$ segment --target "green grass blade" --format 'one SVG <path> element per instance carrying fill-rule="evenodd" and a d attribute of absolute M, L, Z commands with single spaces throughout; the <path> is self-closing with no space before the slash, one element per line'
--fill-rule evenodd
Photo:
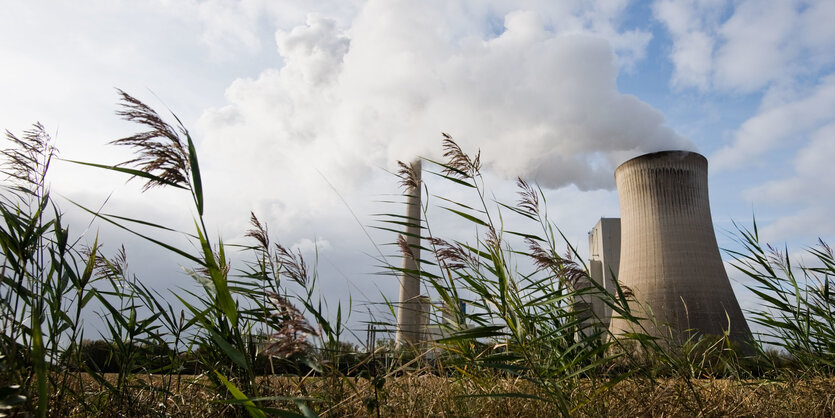
<path fill-rule="evenodd" d="M 93 211 L 78 203 L 70 199 L 67 199 L 73 204 L 83 210 L 120 228 L 168 250 L 184 257 L 199 264 L 199 265 L 204 266 L 204 262 L 200 259 L 177 248 L 158 240 L 137 232 L 119 223 L 100 213 Z"/>
<path fill-rule="evenodd" d="M 220 334 L 211 329 L 208 329 L 212 339 L 221 349 L 227 356 L 231 360 L 236 364 L 245 370 L 249 368 L 244 354 L 225 340 Z"/>
<path fill-rule="evenodd" d="M 233 327 L 237 327 L 238 313 L 237 306 L 228 287 L 228 281 L 226 276 L 221 267 L 223 260 L 217 261 L 209 243 L 203 235 L 199 226 L 195 225 L 198 235 L 198 239 L 203 250 L 205 259 L 204 264 L 209 272 L 215 288 L 215 296 L 218 308 L 225 314 L 230 321 Z M 221 242 L 220 248 L 222 256 L 223 247 Z"/>
<path fill-rule="evenodd" d="M 215 373 L 218 378 L 226 387 L 236 400 L 242 401 L 242 402 L 248 413 L 254 418 L 266 418 L 266 414 L 260 409 L 244 394 L 231 382 L 219 372 L 215 370 Z"/>
<path fill-rule="evenodd" d="M 488 338 L 508 335 L 504 330 L 503 332 L 504 327 L 497 325 L 491 325 L 489 326 L 483 326 L 473 327 L 457 332 L 449 337 L 438 340 L 439 343 L 452 342 L 463 340 L 470 340 L 482 338 Z"/>
<path fill-rule="evenodd" d="M 484 221 L 476 217 L 454 209 L 448 207 L 440 206 L 444 209 L 460 216 L 470 221 L 486 227 L 490 226 Z"/>
<path fill-rule="evenodd" d="M 194 199 L 197 207 L 198 213 L 202 217 L 204 205 L 202 183 L 196 150 L 192 139 L 186 130 L 186 134 L 188 146 L 190 170 L 192 175 L 192 184 Z"/>
<path fill-rule="evenodd" d="M 188 189 L 181 185 L 143 171 L 124 167 L 99 164 L 80 161 L 62 159 L 63 161 L 76 164 L 94 167 L 119 172 L 126 174 L 130 174 L 131 176 L 144 178 L 170 186 L 182 189 Z"/>

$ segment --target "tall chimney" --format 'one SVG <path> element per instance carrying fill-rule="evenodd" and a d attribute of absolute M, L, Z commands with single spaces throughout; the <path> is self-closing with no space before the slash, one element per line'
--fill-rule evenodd
<path fill-rule="evenodd" d="M 620 285 L 631 291 L 637 304 L 632 304 L 633 312 L 645 319 L 640 322 L 649 334 L 658 337 L 668 337 L 672 334 L 674 341 L 682 342 L 694 333 L 705 335 L 721 335 L 728 330 L 732 340 L 742 343 L 750 339 L 750 331 L 731 287 L 719 252 L 711 219 L 708 191 L 706 158 L 697 153 L 682 151 L 663 151 L 640 156 L 623 163 L 615 172 L 621 215 L 621 239 L 620 264 L 617 279 Z M 610 328 L 614 335 L 636 331 L 629 322 L 621 318 L 612 318 Z"/>
<path fill-rule="evenodd" d="M 397 346 L 419 343 L 424 339 L 426 324 L 424 323 L 427 316 L 421 313 L 429 306 L 424 307 L 425 302 L 420 295 L 420 276 L 411 272 L 419 270 L 421 225 L 421 160 L 417 159 L 410 164 L 412 170 L 416 176 L 416 183 L 406 191 L 407 203 L 407 217 L 404 235 L 410 254 L 403 254 L 403 272 L 400 277 L 400 288 L 398 309 L 396 342 Z"/>

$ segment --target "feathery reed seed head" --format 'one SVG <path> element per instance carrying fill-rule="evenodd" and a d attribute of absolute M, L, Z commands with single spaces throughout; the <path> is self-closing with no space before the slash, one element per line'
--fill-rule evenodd
<path fill-rule="evenodd" d="M 452 244 L 440 238 L 432 237 L 429 240 L 434 249 L 434 253 L 437 259 L 446 265 L 446 267 L 452 270 L 462 269 L 469 265 L 473 265 L 477 264 L 477 260 L 470 251 L 466 250 L 459 244 Z"/>
<path fill-rule="evenodd" d="M 485 243 L 492 248 L 498 250 L 500 249 L 501 241 L 495 229 L 492 225 L 488 225 L 488 229 L 486 234 Z"/>
<path fill-rule="evenodd" d="M 538 216 L 539 214 L 539 196 L 532 186 L 531 186 L 520 177 L 517 180 L 517 186 L 521 189 L 518 193 L 520 197 L 517 207 L 533 215 Z"/>
<path fill-rule="evenodd" d="M 123 279 L 127 276 L 128 268 L 128 264 L 125 246 L 121 245 L 113 258 L 109 259 L 99 255 L 96 255 L 93 266 L 93 269 L 95 277 L 104 277 L 114 279 Z M 93 254 L 93 248 L 85 247 L 81 251 L 85 258 L 90 258 Z M 99 249 L 97 253 L 101 250 Z"/>
<path fill-rule="evenodd" d="M 573 259 L 571 251 L 567 250 L 566 255 L 562 257 L 550 251 L 546 251 L 537 240 L 526 236 L 525 241 L 529 249 L 529 255 L 539 269 L 550 270 L 557 276 L 562 283 L 574 287 L 583 279 L 587 277 L 587 272 Z"/>
<path fill-rule="evenodd" d="M 318 332 L 311 326 L 300 311 L 284 297 L 276 293 L 271 292 L 267 294 L 270 302 L 277 311 L 272 315 L 277 318 L 281 319 L 281 328 L 271 335 L 270 340 L 265 349 L 267 353 L 274 356 L 286 358 L 296 354 L 308 351 L 312 347 L 307 340 L 308 335 L 319 336 Z"/>
<path fill-rule="evenodd" d="M 276 252 L 276 261 L 283 269 L 285 273 L 290 279 L 304 288 L 307 288 L 309 277 L 308 268 L 300 249 L 295 253 L 280 244 L 275 244 Z"/>
<path fill-rule="evenodd" d="M 416 189 L 420 186 L 419 174 L 415 171 L 413 166 L 405 163 L 401 161 L 397 161 L 399 168 L 396 174 L 400 179 L 400 185 L 404 188 L 407 193 Z"/>
<path fill-rule="evenodd" d="M 444 138 L 442 142 L 443 156 L 447 159 L 446 166 L 443 170 L 443 173 L 449 176 L 463 179 L 473 177 L 479 171 L 481 166 L 480 159 L 480 149 L 477 153 L 475 158 L 471 159 L 452 138 L 449 134 L 442 133 Z"/>
<path fill-rule="evenodd" d="M 397 243 L 400 249 L 403 256 L 408 257 L 412 259 L 416 259 L 415 258 L 414 254 L 408 244 L 406 238 L 402 234 L 398 234 Z"/>
<path fill-rule="evenodd" d="M 121 96 L 120 109 L 116 113 L 124 119 L 145 126 L 147 130 L 127 137 L 111 141 L 111 144 L 127 146 L 133 149 L 137 157 L 119 164 L 119 166 L 131 166 L 146 173 L 151 174 L 165 181 L 178 185 L 190 185 L 190 169 L 188 151 L 180 135 L 189 136 L 187 131 L 181 124 L 177 130 L 167 123 L 152 109 L 137 99 L 122 90 L 117 90 Z M 143 192 L 153 187 L 166 185 L 166 183 L 155 179 L 150 179 L 143 187 Z"/>
<path fill-rule="evenodd" d="M 46 169 L 52 155 L 57 153 L 57 149 L 51 145 L 52 139 L 40 122 L 36 122 L 31 129 L 24 131 L 23 137 L 18 137 L 7 130 L 6 134 L 7 140 L 13 144 L 0 152 L 3 157 L 4 162 L 0 171 L 17 184 L 17 189 L 33 195 L 35 189 L 42 185 Z"/>
<path fill-rule="evenodd" d="M 267 251 L 269 248 L 269 236 L 267 226 L 266 224 L 261 225 L 261 223 L 253 212 L 251 212 L 250 223 L 253 228 L 248 230 L 244 236 L 253 238 L 258 241 L 264 251 Z"/>

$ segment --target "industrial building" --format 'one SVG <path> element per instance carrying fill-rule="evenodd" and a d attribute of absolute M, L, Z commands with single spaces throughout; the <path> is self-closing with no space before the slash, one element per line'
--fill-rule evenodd
<path fill-rule="evenodd" d="M 700 154 L 684 151 L 664 151 L 639 156 L 620 165 L 615 172 L 621 215 L 619 224 L 613 219 L 602 219 L 590 234 L 590 255 L 592 278 L 609 290 L 613 284 L 607 271 L 617 271 L 617 281 L 634 298 L 630 305 L 635 314 L 643 318 L 638 326 L 617 316 L 611 317 L 609 327 L 613 336 L 635 331 L 683 342 L 693 334 L 718 335 L 728 332 L 732 340 L 742 343 L 749 340 L 751 334 L 730 284 L 717 245 L 710 212 L 707 176 L 707 159 Z M 592 308 L 606 322 L 611 314 L 597 301 Z M 613 248 L 620 246 L 619 256 L 615 258 Z"/>
<path fill-rule="evenodd" d="M 588 266 L 590 278 L 597 283 L 608 293 L 614 293 L 616 277 L 618 273 L 621 247 L 620 242 L 621 237 L 620 218 L 601 218 L 589 234 L 589 262 Z M 612 309 L 593 294 L 582 296 L 584 305 L 591 309 L 591 322 L 601 324 L 603 328 L 608 328 Z"/>
<path fill-rule="evenodd" d="M 634 315 L 642 318 L 637 324 L 612 313 L 612 308 L 593 292 L 585 292 L 575 300 L 574 309 L 582 314 L 588 330 L 607 331 L 616 337 L 631 332 L 641 332 L 667 340 L 684 341 L 694 335 L 722 335 L 727 332 L 733 341 L 744 343 L 751 339 L 751 335 L 724 268 L 714 233 L 709 203 L 706 158 L 697 153 L 684 151 L 664 151 L 639 156 L 620 165 L 615 172 L 621 218 L 601 218 L 589 234 L 589 277 L 609 294 L 617 294 L 616 286 L 620 285 L 630 299 L 629 305 Z M 406 243 L 397 316 L 397 344 L 416 344 L 443 335 L 441 327 L 429 327 L 431 303 L 428 298 L 421 295 L 419 271 L 421 224 L 420 160 L 411 165 L 418 177 L 417 186 L 407 190 L 407 226 L 404 232 Z M 590 287 L 589 281 L 575 284 L 578 290 Z"/>

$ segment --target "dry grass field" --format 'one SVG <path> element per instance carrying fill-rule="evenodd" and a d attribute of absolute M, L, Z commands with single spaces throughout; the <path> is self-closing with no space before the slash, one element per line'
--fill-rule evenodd
<path fill-rule="evenodd" d="M 265 397 L 309 397 L 321 416 L 348 417 L 387 416 L 398 417 L 552 417 L 560 414 L 554 405 L 534 399 L 519 397 L 491 397 L 482 395 L 514 392 L 534 396 L 540 395 L 536 387 L 519 380 L 501 379 L 478 383 L 472 380 L 453 379 L 424 374 L 389 379 L 377 392 L 378 405 L 370 401 L 376 397 L 371 382 L 363 378 L 326 379 L 322 378 L 275 377 L 258 379 Z M 723 379 L 693 379 L 688 382 L 677 379 L 632 379 L 621 382 L 608 391 L 591 396 L 589 385 L 581 382 L 569 392 L 573 404 L 580 405 L 571 415 L 583 417 L 622 417 L 645 416 L 681 417 L 704 416 L 765 417 L 827 417 L 835 415 L 835 378 L 816 378 L 782 382 L 762 381 L 738 381 Z M 105 404 L 115 401 L 101 384 L 87 376 L 80 376 L 86 402 L 102 404 L 93 406 L 101 417 L 114 416 L 240 416 L 241 411 L 228 404 L 212 388 L 207 378 L 198 376 L 146 376 L 136 376 L 123 401 L 104 408 Z M 90 412 L 78 402 L 73 401 L 58 405 L 50 405 L 50 416 L 86 416 Z M 293 409 L 293 402 L 271 401 L 271 406 L 287 410 Z M 116 375 L 106 375 L 107 379 L 115 384 Z M 174 390 L 165 394 L 164 386 Z"/>

